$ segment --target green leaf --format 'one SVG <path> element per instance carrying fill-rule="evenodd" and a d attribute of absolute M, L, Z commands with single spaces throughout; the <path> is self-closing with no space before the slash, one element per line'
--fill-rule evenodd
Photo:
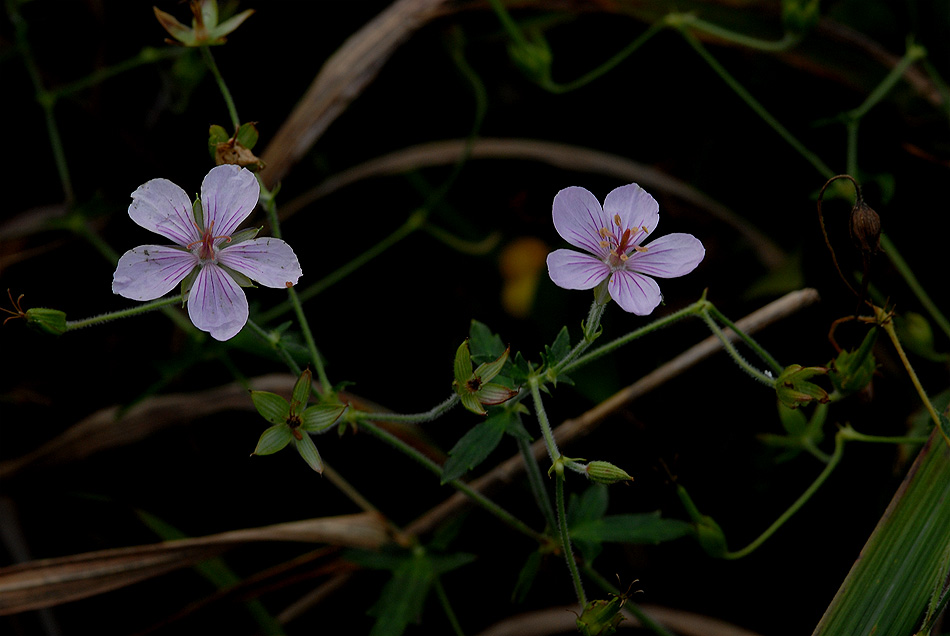
<path fill-rule="evenodd" d="M 277 424 L 265 430 L 259 439 L 257 446 L 253 454 L 262 456 L 272 454 L 281 450 L 293 439 L 293 435 L 289 427 L 285 424 Z"/>
<path fill-rule="evenodd" d="M 424 553 L 408 558 L 393 572 L 393 576 L 384 587 L 377 602 L 367 612 L 377 618 L 369 636 L 400 636 L 409 624 L 421 614 L 425 600 L 436 575 L 431 563 Z"/>
<path fill-rule="evenodd" d="M 496 334 L 492 333 L 490 329 L 484 324 L 474 319 L 471 324 L 469 337 L 470 347 L 472 357 L 476 364 L 480 364 L 486 362 L 497 359 L 504 354 L 506 347 L 501 338 Z"/>
<path fill-rule="evenodd" d="M 549 366 L 556 364 L 565 358 L 571 351 L 569 332 L 565 325 L 558 334 L 554 342 L 551 346 L 545 346 L 545 361 Z"/>
<path fill-rule="evenodd" d="M 300 428 L 306 432 L 320 433 L 331 427 L 343 413 L 346 409 L 346 405 L 340 405 L 326 404 L 324 405 L 314 405 L 307 408 L 302 415 L 303 422 Z"/>
<path fill-rule="evenodd" d="M 323 473 L 323 463 L 318 451 L 314 443 L 308 434 L 304 432 L 300 439 L 294 438 L 294 442 L 298 452 L 301 456 L 313 470 L 319 473 Z"/>
<path fill-rule="evenodd" d="M 534 551 L 528 557 L 524 565 L 519 573 L 517 581 L 511 595 L 512 602 L 520 604 L 524 602 L 535 580 L 542 561 L 542 556 L 540 551 Z"/>
<path fill-rule="evenodd" d="M 289 403 L 282 397 L 273 393 L 262 391 L 251 391 L 251 398 L 259 414 L 266 420 L 273 424 L 285 424 L 290 413 Z"/>
<path fill-rule="evenodd" d="M 614 515 L 582 522 L 571 527 L 570 534 L 584 558 L 590 561 L 600 552 L 602 543 L 656 544 L 688 536 L 691 532 L 690 523 L 676 519 L 665 519 L 660 516 L 660 511 L 649 513 Z"/>
<path fill-rule="evenodd" d="M 572 495 L 568 509 L 568 523 L 571 528 L 577 525 L 602 518 L 606 514 L 608 503 L 608 490 L 605 485 L 595 484 L 590 487 L 580 496 Z"/>
<path fill-rule="evenodd" d="M 950 450 L 939 432 L 935 430 L 917 458 L 861 552 L 814 632 L 814 636 L 850 636 L 854 634 L 911 634 L 927 610 L 936 587 L 943 586 L 947 576 L 945 560 L 950 548 Z"/>
<path fill-rule="evenodd" d="M 443 468 L 441 483 L 443 484 L 458 478 L 484 461 L 497 446 L 503 437 L 507 427 L 507 420 L 511 414 L 503 413 L 491 417 L 476 425 L 463 436 L 449 452 L 450 456 Z"/>

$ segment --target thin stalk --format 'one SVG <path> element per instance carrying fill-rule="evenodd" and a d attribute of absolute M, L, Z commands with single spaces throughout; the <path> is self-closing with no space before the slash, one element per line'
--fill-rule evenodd
<path fill-rule="evenodd" d="M 740 329 L 730 320 L 725 316 L 711 303 L 707 302 L 706 307 L 706 311 L 719 322 L 729 328 L 738 335 L 741 340 L 764 362 L 776 373 L 780 373 L 785 369 L 780 363 L 750 336 Z"/>
<path fill-rule="evenodd" d="M 96 325 L 114 320 L 125 318 L 144 313 L 172 305 L 182 303 L 181 296 L 177 295 L 156 300 L 123 310 L 101 314 L 89 318 L 71 321 L 66 322 L 67 331 L 70 331 Z"/>
<path fill-rule="evenodd" d="M 712 333 L 721 341 L 724 349 L 733 359 L 740 368 L 756 380 L 770 387 L 775 387 L 775 378 L 763 372 L 749 363 L 738 351 L 725 335 L 706 310 L 699 313 Z"/>
<path fill-rule="evenodd" d="M 552 464 L 557 465 L 561 455 L 554 438 L 552 429 L 541 399 L 539 387 L 539 379 L 535 375 L 529 378 L 528 382 L 533 401 L 535 412 Z"/>
<path fill-rule="evenodd" d="M 541 86 L 550 92 L 560 94 L 569 92 L 580 88 L 604 75 L 622 62 L 640 47 L 668 25 L 661 21 L 653 24 L 643 33 L 627 46 L 599 66 L 573 81 L 564 83 L 558 83 L 548 79 L 542 82 Z"/>
<path fill-rule="evenodd" d="M 694 303 L 665 317 L 656 320 L 648 325 L 635 330 L 608 343 L 567 364 L 559 364 L 554 366 L 554 374 L 568 373 L 589 363 L 643 336 L 668 326 L 686 317 L 699 315 L 706 302 L 704 298 Z"/>
<path fill-rule="evenodd" d="M 365 420 L 410 423 L 418 423 L 434 421 L 446 413 L 458 403 L 459 399 L 458 394 L 454 394 L 428 411 L 414 414 L 404 414 L 381 412 L 354 411 L 346 416 L 352 421 L 357 422 Z"/>
<path fill-rule="evenodd" d="M 819 157 L 809 150 L 796 138 L 734 78 L 725 69 L 689 31 L 681 26 L 675 25 L 686 40 L 707 63 L 713 70 L 751 109 L 818 171 L 824 178 L 829 178 L 835 174 Z"/>
<path fill-rule="evenodd" d="M 539 464 L 531 449 L 531 442 L 518 436 L 517 443 L 526 467 L 526 472 L 530 488 L 538 506 L 549 528 L 554 529 L 557 525 L 555 513 L 545 486 Z"/>
<path fill-rule="evenodd" d="M 744 548 L 739 550 L 725 553 L 722 558 L 731 560 L 745 557 L 756 549 L 770 537 L 809 500 L 812 495 L 820 488 L 836 467 L 842 458 L 845 441 L 845 436 L 840 431 L 835 438 L 835 449 L 824 469 L 809 487 L 779 518 L 756 539 Z"/>
<path fill-rule="evenodd" d="M 458 636 L 464 636 L 464 633 L 453 609 L 439 577 L 435 577 L 433 584 L 436 594 L 450 624 L 454 633 Z"/>
<path fill-rule="evenodd" d="M 318 377 L 325 393 L 332 391 L 332 386 L 325 371 L 322 358 L 318 350 L 300 301 L 294 288 L 291 287 L 287 289 L 289 297 L 294 308 L 297 319 L 309 351 L 310 356 Z"/>
<path fill-rule="evenodd" d="M 300 367 L 286 348 L 281 343 L 279 335 L 275 335 L 265 330 L 252 320 L 248 318 L 247 326 L 259 337 L 273 348 L 295 376 L 299 376 L 302 371 Z"/>
<path fill-rule="evenodd" d="M 510 527 L 542 545 L 547 542 L 547 538 L 542 534 L 532 529 L 516 517 L 465 483 L 456 479 L 447 483 L 470 498 L 474 502 L 493 515 Z M 398 450 L 438 476 L 442 475 L 442 467 L 422 453 L 397 437 L 368 420 L 363 420 L 359 427 Z"/>
<path fill-rule="evenodd" d="M 885 254 L 904 279 L 906 283 L 921 304 L 941 330 L 950 338 L 950 322 L 939 309 L 924 289 L 896 247 L 886 234 L 881 234 L 881 245 Z"/>
<path fill-rule="evenodd" d="M 556 482 L 556 501 L 560 539 L 562 550 L 572 579 L 579 604 L 583 608 L 587 603 L 586 596 L 571 546 L 565 503 L 564 488 L 565 479 L 562 471 L 558 470 Z"/>
<path fill-rule="evenodd" d="M 668 15 L 663 24 L 680 28 L 688 27 L 712 35 L 721 40 L 759 51 L 780 52 L 786 50 L 801 40 L 800 36 L 787 31 L 780 40 L 766 40 L 732 31 L 715 24 L 703 20 L 693 14 L 687 13 L 677 13 Z"/>
<path fill-rule="evenodd" d="M 217 66 L 209 47 L 206 46 L 199 47 L 203 59 L 213 75 L 225 102 L 235 132 L 239 129 L 240 123 L 235 104 L 226 83 Z"/>
<path fill-rule="evenodd" d="M 950 438 L 941 424 L 941 420 L 922 385 L 901 344 L 892 322 L 887 314 L 881 308 L 874 307 L 878 322 L 888 335 L 903 364 L 910 379 L 935 425 L 943 437 L 945 442 L 950 446 Z"/>

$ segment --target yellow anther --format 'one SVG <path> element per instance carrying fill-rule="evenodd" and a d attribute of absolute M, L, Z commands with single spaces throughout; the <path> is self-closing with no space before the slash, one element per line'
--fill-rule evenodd
<path fill-rule="evenodd" d="M 619 228 L 621 225 L 621 219 L 618 213 L 614 217 L 614 222 Z"/>
<path fill-rule="evenodd" d="M 648 251 L 647 247 L 638 246 L 634 246 L 634 248 L 637 252 L 644 253 Z"/>

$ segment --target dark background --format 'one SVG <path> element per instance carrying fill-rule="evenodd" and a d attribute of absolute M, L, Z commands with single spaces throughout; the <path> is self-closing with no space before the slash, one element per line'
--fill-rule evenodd
<path fill-rule="evenodd" d="M 668 313 L 707 295 L 732 320 L 801 285 L 818 288 L 822 302 L 756 336 L 782 364 L 823 365 L 835 354 L 826 337 L 832 320 L 853 313 L 855 303 L 834 272 L 818 227 L 814 200 L 825 179 L 755 115 L 673 30 L 661 33 L 607 75 L 575 92 L 553 96 L 534 85 L 510 62 L 496 17 L 480 3 L 449 3 L 447 12 L 415 33 L 283 181 L 280 205 L 342 170 L 409 145 L 468 136 L 476 113 L 472 91 L 447 54 L 447 39 L 462 29 L 467 60 L 485 84 L 488 108 L 479 136 L 539 139 L 592 148 L 656 167 L 727 205 L 800 262 L 769 292 L 756 293 L 768 271 L 732 228 L 669 193 L 654 191 L 661 208 L 661 234 L 680 230 L 697 235 L 708 249 L 704 263 L 690 276 L 661 283 Z M 193 193 L 212 164 L 206 151 L 207 127 L 229 121 L 219 92 L 196 52 L 136 69 L 59 101 L 55 113 L 76 197 L 67 211 L 40 108 L 6 16 L 0 26 L 5 197 L 0 217 L 0 288 L 25 295 L 24 306 L 62 308 L 71 320 L 129 306 L 109 289 L 114 266 L 73 233 L 37 218 L 78 213 L 118 253 L 154 239 L 127 219 L 128 194 L 150 178 L 166 177 Z M 353 506 L 288 450 L 269 458 L 248 458 L 265 423 L 250 412 L 226 412 L 85 458 L 29 471 L 0 483 L 34 559 L 157 541 L 131 512 L 147 510 L 192 536 L 353 511 Z M 305 306 L 333 382 L 354 381 L 349 390 L 400 412 L 427 410 L 450 392 L 452 355 L 476 318 L 533 361 L 565 323 L 576 339 L 590 295 L 558 289 L 542 274 L 533 311 L 526 317 L 509 316 L 499 305 L 498 249 L 479 256 L 460 254 L 419 232 Z M 755 436 L 780 432 L 774 397 L 719 354 L 620 412 L 565 454 L 616 462 L 635 475 L 635 484 L 611 489 L 611 514 L 653 511 L 684 519 L 664 465 L 722 527 L 733 548 L 744 546 L 785 509 L 822 469 L 811 457 L 779 464 Z M 711 560 L 688 539 L 657 547 L 612 546 L 596 561 L 604 577 L 639 581 L 637 600 L 707 614 L 768 635 L 811 632 L 904 474 L 894 448 L 851 445 L 837 473 L 806 508 L 759 550 L 737 563 Z M 0 332 L 0 460 L 20 457 L 100 408 L 137 401 L 146 393 L 192 392 L 231 382 L 217 343 L 194 344 L 158 312 L 53 338 L 11 320 Z M 950 77 L 950 2 L 822 2 L 823 22 L 798 47 L 779 55 L 707 42 L 708 49 L 788 130 L 836 171 L 845 171 L 845 129 L 836 117 L 861 104 L 890 69 L 858 46 L 862 41 L 900 58 L 912 33 L 941 77 Z M 944 221 L 950 150 L 947 103 L 936 105 L 906 82 L 901 82 L 861 123 L 858 154 L 866 198 L 936 303 L 947 312 Z M 389 3 L 340 1 L 241 3 L 258 11 L 213 53 L 245 121 L 257 121 L 264 149 L 330 54 Z M 618 179 L 513 159 L 479 159 L 468 162 L 432 217 L 433 223 L 473 242 L 499 231 L 502 245 L 523 235 L 561 246 L 550 220 L 551 201 L 560 188 L 580 184 L 602 200 Z M 448 166 L 357 182 L 301 210 L 281 226 L 303 266 L 302 289 L 383 238 L 426 201 L 419 181 L 438 188 L 452 170 Z M 166 47 L 149 2 L 33 2 L 19 6 L 42 83 L 52 89 L 135 55 L 144 46 Z M 573 594 L 562 562 L 551 558 L 523 607 L 509 602 L 517 571 L 533 546 L 478 510 L 470 514 L 452 546 L 479 558 L 443 581 L 462 623 L 471 634 L 520 611 L 571 603 Z M 570 81 L 616 52 L 647 28 L 643 17 L 672 10 L 672 3 L 536 3 L 514 12 L 516 19 L 554 21 L 546 32 L 557 80 Z M 319 437 L 320 453 L 398 523 L 407 523 L 448 495 L 433 476 L 364 434 Z M 52 610 L 63 632 L 135 633 L 152 627 L 213 589 L 189 569 Z M 650 336 L 607 358 L 546 402 L 555 423 L 577 415 L 709 335 L 698 320 Z M 919 403 L 889 348 L 878 346 L 881 367 L 870 402 L 855 398 L 834 407 L 831 419 L 870 434 L 900 435 Z M 328 602 L 286 626 L 288 635 L 322 629 L 367 633 L 373 621 L 364 615 L 387 578 L 368 571 Z M 777 2 L 677 4 L 721 25 L 774 39 L 781 36 Z M 254 633 L 232 597 L 163 628 L 160 633 Z M 308 546 L 261 544 L 233 550 L 227 562 L 244 577 L 305 552 Z M 246 377 L 285 369 L 244 334 L 227 354 Z M 922 311 L 885 259 L 877 259 L 872 280 L 899 310 Z M 459 409 L 423 430 L 447 450 L 477 419 Z M 830 236 L 846 265 L 853 262 L 845 223 L 850 201 L 826 204 Z M 526 489 L 518 484 L 499 495 L 500 503 L 540 528 Z M 316 585 L 315 578 L 261 596 L 275 614 Z M 947 386 L 947 364 L 915 357 L 924 386 L 936 393 Z M 647 323 L 610 306 L 603 321 L 608 339 Z M 440 608 L 431 601 L 415 634 L 449 632 Z M 4 633 L 29 634 L 40 630 L 34 615 L 3 618 Z M 252 311 L 278 303 L 283 295 L 264 289 L 251 291 Z M 838 332 L 841 345 L 856 347 L 864 331 L 849 325 Z M 510 440 L 477 472 L 515 452 Z M 186 21 L 186 6 L 165 2 L 159 7 Z M 13 562 L 11 552 L 0 549 L 0 566 Z M 857 39 L 839 39 L 845 26 Z"/>

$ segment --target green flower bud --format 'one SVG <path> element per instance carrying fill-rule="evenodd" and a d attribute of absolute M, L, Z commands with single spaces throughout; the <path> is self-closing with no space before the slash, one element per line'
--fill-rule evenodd
<path fill-rule="evenodd" d="M 714 558 L 721 558 L 727 551 L 727 543 L 723 532 L 713 518 L 707 515 L 703 515 L 699 521 L 693 523 L 693 527 L 697 539 L 700 545 L 707 554 Z"/>
<path fill-rule="evenodd" d="M 784 27 L 792 33 L 801 34 L 805 33 L 813 28 L 817 23 L 820 17 L 819 0 L 782 0 L 782 19 Z"/>
<path fill-rule="evenodd" d="M 619 625 L 625 618 L 621 612 L 622 607 L 627 595 L 620 595 L 608 600 L 594 600 L 587 603 L 582 613 L 576 618 L 576 625 L 580 633 L 584 636 L 609 636 L 615 633 Z"/>
<path fill-rule="evenodd" d="M 67 331 L 66 318 L 65 312 L 58 310 L 47 308 L 32 308 L 25 311 L 25 316 L 27 324 L 47 333 L 54 335 L 61 335 Z"/>
<path fill-rule="evenodd" d="M 633 481 L 633 477 L 618 467 L 610 463 L 603 461 L 592 461 L 586 465 L 587 477 L 596 483 L 607 484 L 612 484 L 624 481 Z"/>
<path fill-rule="evenodd" d="M 540 34 L 536 34 L 531 42 L 511 42 L 508 47 L 509 56 L 516 66 L 531 80 L 537 82 L 545 81 L 550 79 L 552 56 L 551 52 L 546 42 Z"/>
<path fill-rule="evenodd" d="M 859 348 L 853 351 L 842 350 L 837 357 L 829 363 L 829 370 L 828 374 L 834 388 L 841 393 L 847 395 L 861 390 L 871 382 L 876 366 L 876 362 L 872 352 L 877 335 L 877 328 L 873 328 L 868 332 Z"/>

